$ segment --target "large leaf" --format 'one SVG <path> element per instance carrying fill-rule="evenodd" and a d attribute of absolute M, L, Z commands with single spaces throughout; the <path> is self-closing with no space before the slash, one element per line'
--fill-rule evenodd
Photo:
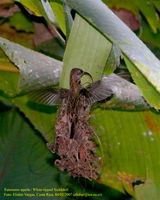
<path fill-rule="evenodd" d="M 63 87 L 69 87 L 69 75 L 72 68 L 78 67 L 90 73 L 91 74 L 94 81 L 97 80 L 101 79 L 103 71 L 112 47 L 111 43 L 107 40 L 97 31 L 79 16 L 77 16 L 74 21 L 74 25 L 71 32 L 66 49 L 63 61 L 64 61 L 64 66 L 61 77 L 60 82 L 60 86 Z"/>
<path fill-rule="evenodd" d="M 153 86 L 159 93 L 160 91 L 160 62 L 154 55 L 146 46 L 115 14 L 104 4 L 98 0 L 93 1 L 91 0 L 80 1 L 72 0 L 66 0 L 70 7 L 75 10 L 101 32 L 109 39 L 114 43 L 115 43 L 134 65 L 135 68 L 137 68 L 137 73 L 142 73 L 147 80 L 149 84 Z M 160 108 L 159 105 L 159 98 L 155 97 L 153 102 L 152 96 L 149 91 L 147 95 L 144 92 L 144 88 L 138 85 L 147 99 L 150 104 L 156 108 Z M 136 79 L 136 75 L 132 77 Z"/>
<path fill-rule="evenodd" d="M 100 200 L 109 200 L 113 198 L 120 197 L 126 199 L 126 198 L 116 191 L 110 190 L 106 187 L 100 186 L 92 182 L 86 181 L 79 179 L 74 179 L 56 169 L 53 164 L 53 158 L 51 154 L 48 150 L 44 142 L 37 132 L 28 124 L 24 117 L 15 110 L 11 110 L 7 109 L 1 103 L 0 118 L 0 196 L 2 200 L 11 199 L 17 200 L 18 199 L 27 200 L 25 199 L 37 200 L 41 198 L 46 198 L 50 200 L 55 200 L 60 197 L 57 195 L 63 195 L 63 199 L 68 200 L 67 194 L 65 196 L 64 192 L 59 192 L 55 189 L 66 188 L 66 193 L 78 196 L 78 194 L 84 195 L 91 194 L 100 195 L 100 198 L 96 196 L 96 199 Z M 95 197 L 90 197 L 91 200 L 95 200 Z M 12 188 L 13 189 L 17 189 L 17 191 L 13 192 Z M 70 197 L 70 199 L 75 199 L 75 196 L 74 197 Z M 22 196 L 18 196 L 19 193 Z M 38 195 L 42 195 L 41 197 Z"/>
<path fill-rule="evenodd" d="M 47 160 L 51 158 L 51 156 L 44 143 L 44 142 L 31 127 L 23 118 L 20 114 L 13 110 L 13 111 L 0 112 L 0 175 L 1 173 L 0 180 L 0 193 L 1 199 L 7 199 L 4 196 L 3 198 L 4 188 L 28 188 L 32 189 L 34 187 L 40 187 L 44 188 L 49 187 L 53 187 L 53 183 L 55 186 L 57 185 L 56 178 L 58 176 L 58 172 Z M 25 195 L 24 197 L 21 199 L 26 199 Z M 12 198 L 16 199 L 19 197 L 14 197 Z"/>
<path fill-rule="evenodd" d="M 159 114 L 152 112 L 147 111 L 143 112 L 110 111 L 102 110 L 98 109 L 93 112 L 92 118 L 92 122 L 96 128 L 96 132 L 101 141 L 102 151 L 103 164 L 104 166 L 100 182 L 107 184 L 121 190 L 127 191 L 139 199 L 159 199 L 157 198 L 160 194 L 160 174 L 159 176 L 160 161 L 159 156 L 160 158 L 160 118 Z M 147 191 L 147 195 L 145 194 Z"/>

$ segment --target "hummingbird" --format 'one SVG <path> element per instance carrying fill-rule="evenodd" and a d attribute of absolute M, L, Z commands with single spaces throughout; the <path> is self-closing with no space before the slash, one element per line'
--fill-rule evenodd
<path fill-rule="evenodd" d="M 94 130 L 89 122 L 91 106 L 95 103 L 104 100 L 112 95 L 112 91 L 108 89 L 104 83 L 100 80 L 93 82 L 91 75 L 79 68 L 73 68 L 70 73 L 70 89 L 60 88 L 61 89 L 46 88 L 35 91 L 32 96 L 32 99 L 40 103 L 52 106 L 58 104 L 60 105 L 56 122 L 55 127 L 55 134 L 56 132 L 55 141 L 52 143 L 47 145 L 49 149 L 52 153 L 58 153 L 59 158 L 55 160 L 55 165 L 62 171 L 66 171 L 74 177 L 83 177 L 92 180 L 92 179 L 96 180 L 99 176 L 100 172 L 99 162 L 100 158 L 96 154 L 96 145 L 93 139 L 95 134 Z M 90 85 L 86 87 L 83 87 L 81 80 L 83 76 L 88 76 L 92 81 Z"/>

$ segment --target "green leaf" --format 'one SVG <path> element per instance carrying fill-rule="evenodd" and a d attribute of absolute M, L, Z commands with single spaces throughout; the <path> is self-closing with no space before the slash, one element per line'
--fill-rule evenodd
<path fill-rule="evenodd" d="M 160 35 L 159 32 L 155 33 L 151 32 L 149 27 L 145 21 L 146 20 L 141 20 L 141 30 L 139 35 L 140 39 L 141 39 L 146 43 L 150 45 L 154 45 L 152 46 L 160 48 L 160 44 L 159 43 L 160 39 Z"/>
<path fill-rule="evenodd" d="M 11 96 L 15 95 L 15 91 L 17 90 L 17 85 L 19 81 L 19 72 L 17 68 L 11 63 L 1 50 L 0 51 L 0 94 L 1 92 L 6 96 Z"/>
<path fill-rule="evenodd" d="M 120 64 L 120 58 L 121 54 L 120 50 L 117 46 L 113 44 L 112 47 L 111 52 L 110 50 L 110 54 L 107 60 L 105 69 L 104 73 L 109 74 L 113 72 Z"/>
<path fill-rule="evenodd" d="M 146 78 L 149 84 L 150 84 L 160 93 L 160 78 L 159 80 L 160 74 L 160 62 L 154 55 L 146 46 L 128 27 L 107 7 L 102 2 L 98 0 L 94 1 L 90 0 L 82 1 L 70 0 L 66 0 L 69 6 L 74 9 L 89 22 L 105 35 L 106 38 L 109 39 L 119 47 L 122 52 Z M 159 97 L 153 105 L 152 98 L 149 98 L 148 101 L 152 106 L 158 109 L 159 108 Z M 145 97 L 145 94 L 142 87 L 141 89 L 144 95 Z M 141 87 L 140 85 L 137 86 Z"/>
<path fill-rule="evenodd" d="M 41 44 L 37 46 L 36 49 L 38 51 L 56 59 L 61 60 L 63 59 L 64 53 L 65 48 L 59 40 L 58 38 L 54 37 L 54 38 L 48 41 L 47 41 L 40 43 Z"/>
<path fill-rule="evenodd" d="M 56 17 L 56 21 L 60 27 L 64 34 L 65 36 L 66 34 L 66 30 L 65 15 L 63 5 L 57 2 L 50 2 L 51 6 Z"/>
<path fill-rule="evenodd" d="M 5 71 L 1 71 L 0 74 L 0 99 L 8 104 L 14 105 L 20 109 L 24 114 L 31 122 L 34 127 L 39 131 L 40 131 L 44 139 L 49 142 L 53 141 L 54 137 L 54 126 L 56 118 L 56 113 L 57 109 L 53 107 L 54 108 L 52 108 L 45 106 L 35 104 L 32 102 L 30 102 L 27 96 L 17 97 L 14 98 L 10 96 L 16 95 L 15 94 L 16 89 L 17 91 L 17 86 L 19 78 L 19 74 L 14 72 L 8 71 L 10 72 Z"/>
<path fill-rule="evenodd" d="M 23 15 L 22 12 L 18 12 L 16 13 L 12 16 L 9 18 L 9 24 L 13 27 L 18 31 L 33 32 L 34 32 L 34 30 L 32 22 Z"/>
<path fill-rule="evenodd" d="M 145 200 L 150 198 L 151 199 L 155 200 L 159 199 L 159 197 L 160 193 L 158 188 L 157 188 L 155 183 L 151 180 L 147 180 L 145 184 L 135 188 L 136 190 L 135 189 L 136 193 L 136 199 L 141 200 Z"/>
<path fill-rule="evenodd" d="M 35 1 L 29 0 L 14 0 L 20 3 L 27 8 L 37 16 L 43 16 L 45 19 L 49 24 L 54 24 L 52 23 L 58 22 L 59 27 L 60 27 L 64 34 L 66 34 L 65 16 L 64 11 L 63 4 L 59 2 L 51 1 L 50 4 L 47 0 L 47 2 L 44 1 L 42 5 L 41 0 L 33 0 Z"/>
<path fill-rule="evenodd" d="M 111 110 L 110 111 L 97 109 L 93 112 L 91 121 L 95 128 L 97 134 L 101 142 L 103 165 L 103 169 L 100 181 L 101 183 L 109 185 L 122 191 L 127 191 L 134 196 L 142 194 L 148 187 L 148 196 L 143 194 L 145 198 L 136 198 L 139 199 L 154 199 L 158 193 L 160 196 L 160 178 L 159 171 L 160 163 L 159 159 L 160 151 L 160 118 L 158 113 L 148 111 L 142 112 L 115 111 Z M 141 185 L 136 185 L 134 189 L 133 183 L 139 180 L 141 181 Z M 148 184 L 152 187 L 147 186 Z"/>
<path fill-rule="evenodd" d="M 38 16 L 42 16 L 46 17 L 46 14 L 44 9 L 42 5 L 40 0 L 33 0 L 35 1 L 31 0 L 15 0 L 15 1 L 20 3 L 27 8 L 36 15 Z"/>
<path fill-rule="evenodd" d="M 50 107 L 36 104 L 30 101 L 28 97 L 26 96 L 22 96 L 24 97 L 18 97 L 11 99 L 9 99 L 11 103 L 17 106 L 24 114 L 30 121 L 32 123 L 36 130 L 40 131 L 40 132 L 45 140 L 50 143 L 53 142 L 55 133 L 54 126 L 54 125 L 56 121 L 56 116 L 57 108 L 55 107 Z"/>
<path fill-rule="evenodd" d="M 46 188 L 57 186 L 56 178 L 54 178 L 58 176 L 58 170 L 53 167 L 46 161 L 52 157 L 48 150 L 44 142 L 31 127 L 23 118 L 20 114 L 19 115 L 15 110 L 11 111 L 0 113 L 0 150 L 1 148 L 0 155 L 0 170 L 1 174 L 0 183 L 0 190 L 1 188 L 0 194 L 1 198 L 3 198 L 4 188 L 36 188 Z M 26 199 L 25 196 L 20 199 Z M 13 198 L 17 200 L 17 197 Z"/>
<path fill-rule="evenodd" d="M 71 9 L 70 8 L 66 3 L 65 1 L 64 3 L 64 7 L 65 17 L 66 31 L 66 37 L 68 38 L 70 34 L 71 29 L 73 24 L 73 19 L 71 13 Z"/>
<path fill-rule="evenodd" d="M 60 87 L 67 88 L 69 87 L 69 81 L 70 73 L 71 69 L 77 67 L 82 69 L 85 71 L 89 72 L 92 76 L 94 81 L 97 80 L 101 79 L 104 68 L 110 52 L 112 46 L 110 42 L 103 37 L 105 36 L 102 35 L 91 26 L 84 20 L 79 16 L 76 16 L 72 30 L 68 41 L 64 57 L 64 66 L 61 77 L 60 82 Z"/>
<path fill-rule="evenodd" d="M 153 3 L 157 10 L 160 10 L 160 2 L 158 1 L 153 0 Z"/>
<path fill-rule="evenodd" d="M 136 3 L 137 7 L 142 14 L 144 15 L 148 22 L 153 32 L 156 33 L 158 28 L 160 27 L 159 24 L 159 17 L 157 12 L 153 4 L 153 1 L 147 1 L 149 2 L 143 1 L 139 1 L 137 0 Z"/>
<path fill-rule="evenodd" d="M 1 71 L 0 74 L 0 92 L 1 90 L 4 94 L 4 96 L 13 96 L 15 95 L 15 91 L 17 91 L 17 87 L 19 80 L 19 76 L 17 75 L 20 75 L 16 72 L 12 71 L 7 72 L 9 71 Z M 11 69 L 13 68 L 9 69 L 9 70 L 13 70 Z"/>
<path fill-rule="evenodd" d="M 107 200 L 120 197 L 126 199 L 125 197 L 116 191 L 110 189 L 87 180 L 77 179 L 70 177 L 65 173 L 63 173 L 56 168 L 53 163 L 54 157 L 48 150 L 44 142 L 37 131 L 35 131 L 20 113 L 15 110 L 10 110 L 9 108 L 5 108 L 1 103 L 0 108 L 1 108 L 0 117 L 0 175 L 0 195 L 2 200 L 10 199 L 19 200 L 19 199 L 26 200 L 26 199 L 37 200 L 41 198 L 46 198 L 49 200 L 57 200 L 58 196 L 42 197 L 37 196 L 39 194 L 44 194 L 48 193 L 51 194 L 60 193 L 54 190 L 57 189 L 63 188 L 67 189 L 67 193 L 71 193 L 90 194 L 102 194 L 102 197 L 96 199 Z M 36 196 L 28 197 L 24 196 L 13 196 L 11 191 L 9 192 L 5 192 L 3 188 L 10 189 L 29 189 L 29 192 L 24 192 L 20 191 L 14 193 L 18 193 L 22 194 L 26 193 L 35 194 Z M 54 191 L 40 191 L 34 192 L 33 188 L 37 188 L 44 190 L 49 189 Z M 8 193 L 11 197 L 4 196 L 4 193 Z M 66 200 L 69 198 L 65 195 L 62 199 Z M 91 200 L 95 200 L 95 197 L 90 197 Z M 2 108 L 4 109 L 2 113 Z M 85 187 L 81 186 L 85 185 Z"/>
<path fill-rule="evenodd" d="M 126 56 L 125 59 L 124 57 L 127 66 L 129 70 L 132 75 L 132 76 L 135 81 L 135 82 L 140 88 L 142 90 L 145 97 L 147 101 L 151 103 L 151 105 L 156 105 L 158 109 L 159 107 L 160 109 L 160 102 L 158 101 L 157 101 L 160 97 L 160 93 L 149 83 L 147 79 L 135 66 Z"/>

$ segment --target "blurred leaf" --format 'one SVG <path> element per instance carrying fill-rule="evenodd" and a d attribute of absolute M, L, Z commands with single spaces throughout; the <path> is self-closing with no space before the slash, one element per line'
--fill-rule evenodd
<path fill-rule="evenodd" d="M 157 101 L 160 97 L 160 93 L 150 84 L 149 83 L 147 79 L 142 73 L 137 70 L 133 63 L 131 63 L 129 59 L 126 57 L 125 56 L 125 61 L 127 66 L 129 70 L 132 75 L 132 76 L 135 81 L 135 82 L 140 88 L 142 90 L 145 97 L 147 101 L 148 101 L 152 104 L 150 105 L 156 105 L 158 109 L 159 107 L 160 109 L 160 102 L 158 101 Z"/>
<path fill-rule="evenodd" d="M 35 47 L 36 47 L 41 44 L 41 43 L 46 42 L 54 38 L 56 36 L 52 34 L 49 29 L 44 23 L 39 23 L 35 22 L 33 23 L 34 25 L 34 30 L 35 28 L 33 40 Z"/>
<path fill-rule="evenodd" d="M 21 75 L 20 76 L 20 88 L 23 90 L 32 90 L 37 88 L 55 84 L 57 84 L 59 79 L 59 75 L 61 71 L 62 64 L 61 62 L 49 57 L 32 50 L 28 49 L 3 38 L 0 38 L 0 46 L 9 58 L 20 70 Z M 18 91 L 18 87 L 15 91 L 15 95 Z"/>
<path fill-rule="evenodd" d="M 15 4 L 11 3 L 10 7 L 9 5 L 4 3 L 4 4 L 1 5 L 0 3 L 0 17 L 2 17 L 6 18 L 11 16 L 17 12 L 21 11 L 20 10 L 19 7 Z"/>
<path fill-rule="evenodd" d="M 35 50 L 36 50 L 49 56 L 55 58 L 59 60 L 61 60 L 63 59 L 64 51 L 65 47 L 56 35 L 55 36 L 51 33 L 49 28 L 43 24 L 41 23 L 34 23 L 35 31 L 33 41 L 34 39 Z"/>
<path fill-rule="evenodd" d="M 126 24 L 131 30 L 135 31 L 139 29 L 140 27 L 140 22 L 138 16 L 136 16 L 130 11 L 123 8 L 118 8 L 120 9 L 113 8 L 112 11 Z"/>
<path fill-rule="evenodd" d="M 117 8 L 124 8 L 131 11 L 136 15 L 140 12 L 141 12 L 146 19 L 150 26 L 153 32 L 156 33 L 158 28 L 159 30 L 160 28 L 160 27 L 159 23 L 160 19 L 156 9 L 154 8 L 157 7 L 159 11 L 159 7 L 160 9 L 158 1 L 150 0 L 146 1 L 140 0 L 133 1 L 131 5 L 130 0 L 120 0 L 122 1 L 114 0 L 102 0 L 110 7 Z"/>
<path fill-rule="evenodd" d="M 65 41 L 64 39 L 59 32 L 55 26 L 55 24 L 53 24 L 53 20 L 48 19 L 51 17 L 50 15 L 52 15 L 52 18 L 54 18 L 54 15 L 51 9 L 51 7 L 49 3 L 46 3 L 49 1 L 46 1 L 42 0 L 44 5 L 45 5 L 45 9 L 43 6 L 41 2 L 41 0 L 35 0 L 34 2 L 31 0 L 14 0 L 20 3 L 27 8 L 28 8 L 29 13 L 30 12 L 34 12 L 33 13 L 38 16 L 42 16 L 44 17 L 46 21 L 49 26 L 50 30 L 52 34 L 57 36 L 63 45 L 65 45 Z M 57 16 L 58 14 L 57 20 L 60 20 L 59 23 L 60 23 L 60 27 L 63 28 L 63 24 L 61 23 L 62 21 L 59 19 L 61 18 L 59 14 L 61 12 L 56 12 Z M 47 8 L 48 10 L 49 13 L 47 13 Z"/>
<path fill-rule="evenodd" d="M 59 60 L 63 60 L 64 52 L 64 48 L 66 47 L 62 46 L 62 45 L 58 39 L 59 38 L 54 37 L 56 38 L 54 38 L 51 40 L 44 42 L 37 46 L 36 50 L 49 56 L 55 58 Z"/>
<path fill-rule="evenodd" d="M 160 38 L 160 33 L 159 29 L 157 33 L 155 33 L 151 32 L 150 29 L 147 24 L 143 19 L 141 22 L 141 28 L 139 36 L 144 42 L 150 45 L 152 45 L 156 47 L 160 48 L 160 42 L 159 44 Z"/>
<path fill-rule="evenodd" d="M 101 79 L 104 68 L 112 46 L 111 43 L 107 40 L 97 31 L 84 20 L 79 16 L 77 15 L 74 21 L 74 24 L 68 41 L 64 57 L 64 65 L 60 81 L 60 87 L 64 88 L 69 87 L 69 81 L 70 73 L 71 69 L 77 67 L 82 69 L 85 71 L 89 72 L 92 76 L 94 81 L 97 80 Z"/>
<path fill-rule="evenodd" d="M 64 34 L 66 34 L 65 19 L 64 13 L 64 9 L 62 3 L 53 1 L 52 0 L 50 4 L 42 0 L 43 4 L 42 5 L 41 0 L 33 0 L 35 1 L 29 0 L 14 0 L 20 3 L 27 8 L 37 16 L 43 16 L 49 24 L 52 23 L 58 22 L 58 24 L 62 30 Z M 52 11 L 51 9 L 52 7 Z"/>
<path fill-rule="evenodd" d="M 55 177 L 57 176 L 58 172 L 54 167 L 50 165 L 47 161 L 51 156 L 44 143 L 41 138 L 36 135 L 37 134 L 25 121 L 18 113 L 14 111 L 5 112 L 0 114 L 0 137 L 1 145 L 0 143 L 1 148 L 0 155 L 0 164 L 1 180 L 0 178 L 1 197 L 2 199 L 3 188 L 13 188 L 13 184 L 15 188 L 31 188 L 35 187 L 40 188 L 44 188 L 48 187 L 58 186 Z M 26 199 L 26 197 L 21 197 L 21 199 Z M 14 199 L 18 199 L 15 196 Z"/>
<path fill-rule="evenodd" d="M 110 54 L 107 60 L 105 69 L 104 73 L 110 74 L 111 73 L 120 65 L 120 60 L 121 52 L 119 48 L 114 44 L 113 43 L 112 48 L 110 52 Z"/>
<path fill-rule="evenodd" d="M 160 117 L 158 113 L 150 112 L 149 111 L 141 112 L 116 111 L 110 110 L 111 111 L 97 109 L 93 113 L 92 118 L 92 122 L 96 130 L 96 133 L 101 141 L 102 149 L 103 169 L 100 181 L 101 183 L 109 185 L 122 191 L 126 191 L 134 196 L 141 192 L 142 193 L 144 188 L 148 185 L 148 182 L 151 183 L 152 187 L 148 187 L 148 196 L 144 195 L 147 198 L 136 198 L 141 199 L 149 200 L 155 198 L 158 193 L 160 196 L 160 177 L 159 172 L 160 162 L 159 158 L 160 154 Z M 139 179 L 140 185 L 136 184 L 134 189 L 133 183 L 136 183 Z M 149 192 L 153 190 L 153 192 Z"/>
<path fill-rule="evenodd" d="M 136 190 L 136 199 L 141 200 L 145 200 L 150 198 L 150 199 L 154 200 L 158 200 L 159 198 L 159 191 L 157 190 L 155 185 L 156 185 L 150 178 L 147 182 L 146 180 L 146 184 L 140 186 L 135 188 Z"/>
<path fill-rule="evenodd" d="M 71 10 L 69 6 L 68 6 L 66 2 L 64 2 L 64 7 L 65 17 L 66 31 L 66 37 L 68 38 L 70 34 L 71 29 L 73 24 L 73 18 L 71 14 Z"/>
<path fill-rule="evenodd" d="M 133 63 L 135 68 L 146 78 L 149 84 L 159 92 L 160 92 L 160 78 L 159 80 L 160 74 L 160 62 L 154 55 L 136 35 L 109 9 L 99 0 L 93 1 L 89 0 L 83 1 L 70 0 L 66 0 L 69 6 L 74 9 L 101 32 L 104 34 L 106 38 L 110 40 L 117 45 L 124 55 Z M 146 92 L 144 92 L 140 85 L 138 85 L 150 104 L 157 109 L 160 108 L 159 98 L 154 97 L 154 103 L 151 96 L 149 99 L 149 93 L 146 97 Z M 136 78 L 136 77 L 133 73 L 133 77 Z"/>
<path fill-rule="evenodd" d="M 0 52 L 0 92 L 1 90 L 4 94 L 4 95 L 8 96 L 12 96 L 14 95 L 17 88 L 17 85 L 19 81 L 19 72 L 17 68 L 12 64 L 4 54 L 1 49 Z"/>
<path fill-rule="evenodd" d="M 24 97 L 19 97 L 11 99 L 10 102 L 18 107 L 25 115 L 28 118 L 35 128 L 36 129 L 41 133 L 44 139 L 48 142 L 53 142 L 54 136 L 54 126 L 56 119 L 56 115 L 57 109 L 56 107 L 52 107 L 41 105 L 36 104 L 30 101 L 29 100 L 27 96 L 22 96 Z"/>
<path fill-rule="evenodd" d="M 18 31 L 20 32 L 15 31 L 17 30 L 15 29 L 9 25 L 10 24 L 6 22 L 6 23 L 0 25 L 0 37 L 3 37 L 18 43 L 25 46 L 25 47 L 32 48 L 33 48 L 33 33 L 29 33 Z"/>
<path fill-rule="evenodd" d="M 32 12 L 33 12 L 34 15 L 38 16 L 42 16 L 46 17 L 46 14 L 44 9 L 42 5 L 40 0 L 33 0 L 35 1 L 31 0 L 15 0 L 15 1 L 20 3 Z"/>
<path fill-rule="evenodd" d="M 64 34 L 65 35 L 66 35 L 66 31 L 65 18 L 63 5 L 57 2 L 54 1 L 50 3 L 54 13 L 56 17 L 56 21 Z"/>
<path fill-rule="evenodd" d="M 43 136 L 46 140 L 47 141 L 53 141 L 54 133 L 54 125 L 56 108 L 52 108 L 45 106 L 47 107 L 37 105 L 33 105 L 33 103 L 28 103 L 28 99 L 27 96 L 12 98 L 10 97 L 15 95 L 17 91 L 17 86 L 19 82 L 19 73 L 18 69 L 5 59 L 0 58 L 0 99 L 7 102 L 8 103 L 16 105 L 25 115 L 32 123 L 37 130 L 40 131 Z"/>
<path fill-rule="evenodd" d="M 17 30 L 20 31 L 30 32 L 34 32 L 33 24 L 32 24 L 30 20 L 23 15 L 22 12 L 17 12 L 17 13 L 13 15 L 13 16 L 9 18 L 9 24 Z"/>
<path fill-rule="evenodd" d="M 0 3 L 0 5 L 7 4 L 13 4 L 14 2 L 14 0 L 1 0 Z"/>
<path fill-rule="evenodd" d="M 13 71 L 12 68 L 13 70 L 13 66 L 7 65 L 5 65 L 9 68 L 5 70 L 7 71 L 0 71 L 0 91 L 3 91 L 4 95 L 7 96 L 11 96 L 15 95 L 15 91 L 17 91 L 17 86 L 19 79 L 17 71 Z M 11 70 L 9 71 L 6 70 Z"/>
<path fill-rule="evenodd" d="M 64 188 L 68 189 L 67 193 L 96 194 L 102 194 L 102 196 L 96 198 L 98 200 L 111 200 L 112 198 L 116 199 L 119 197 L 124 199 L 122 200 L 127 200 L 128 198 L 115 191 L 101 185 L 85 180 L 72 178 L 55 168 L 53 162 L 54 159 L 51 154 L 46 147 L 45 143 L 39 135 L 27 122 L 22 115 L 15 110 L 8 110 L 6 111 L 0 112 L 0 175 L 0 195 L 2 200 L 6 200 L 6 197 L 4 197 L 4 188 L 15 188 L 20 189 L 29 188 L 31 191 L 27 193 L 34 193 L 32 189 L 33 188 L 49 189 L 53 188 Z M 20 199 L 26 200 L 27 196 L 20 197 L 14 196 L 8 198 L 16 200 Z M 56 200 L 58 197 L 44 197 L 50 200 Z M 28 197 L 31 199 L 37 200 L 41 197 L 33 196 L 35 197 Z M 95 197 L 90 197 L 90 200 L 94 200 Z M 67 200 L 69 197 L 63 197 L 63 199 Z M 46 193 L 38 191 L 39 194 Z M 54 193 L 54 191 L 47 193 Z M 2 103 L 0 107 L 2 108 Z M 21 194 L 24 192 L 20 192 Z"/>
<path fill-rule="evenodd" d="M 147 20 L 153 32 L 155 33 L 158 31 L 156 30 L 160 28 L 159 24 L 160 20 L 159 16 L 153 4 L 153 0 L 147 1 L 142 1 L 136 0 L 136 2 L 135 2 L 137 6 L 137 7 L 139 10 L 144 16 Z"/>
<path fill-rule="evenodd" d="M 120 0 L 122 1 L 114 0 L 103 0 L 103 2 L 109 6 L 109 7 L 118 9 L 123 8 L 127 10 L 129 10 L 135 14 L 136 16 L 138 12 L 138 10 L 137 6 L 134 1 L 131 5 L 130 1 L 126 0 Z"/>
<path fill-rule="evenodd" d="M 159 11 L 160 9 L 160 2 L 156 0 L 153 0 L 153 3 L 157 10 Z"/>

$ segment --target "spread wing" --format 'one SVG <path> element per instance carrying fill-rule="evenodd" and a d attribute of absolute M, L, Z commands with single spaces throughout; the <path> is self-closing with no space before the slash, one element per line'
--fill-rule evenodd
<path fill-rule="evenodd" d="M 92 83 L 87 89 L 86 87 L 88 94 L 89 102 L 92 104 L 98 101 L 100 101 L 104 100 L 109 97 L 113 95 L 113 94 L 112 90 L 109 89 L 103 80 L 103 79 Z"/>
<path fill-rule="evenodd" d="M 59 89 L 47 88 L 43 88 L 45 89 L 41 89 L 33 91 L 29 93 L 29 96 L 31 100 L 38 103 L 47 105 L 51 106 L 55 105 L 60 104 L 63 98 L 67 95 L 68 91 L 67 89 Z"/>

